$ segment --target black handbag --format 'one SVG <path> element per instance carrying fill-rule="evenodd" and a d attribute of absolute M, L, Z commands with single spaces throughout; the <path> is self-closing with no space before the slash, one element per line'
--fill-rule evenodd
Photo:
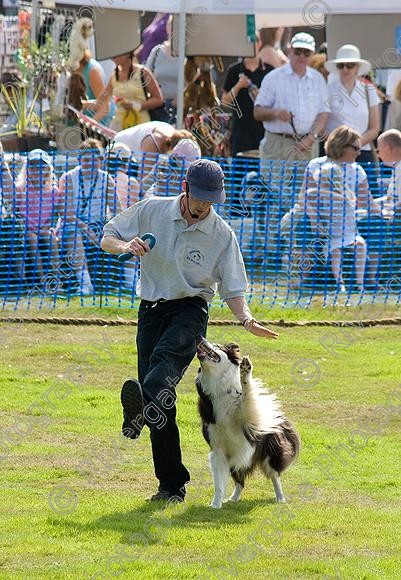
<path fill-rule="evenodd" d="M 170 118 L 167 110 L 164 103 L 159 107 L 153 109 L 149 109 L 148 111 L 151 121 L 159 121 L 168 123 Z M 140 74 L 141 82 L 146 99 L 147 101 L 150 97 L 150 96 L 146 88 L 146 82 L 144 76 L 144 67 L 141 67 Z"/>

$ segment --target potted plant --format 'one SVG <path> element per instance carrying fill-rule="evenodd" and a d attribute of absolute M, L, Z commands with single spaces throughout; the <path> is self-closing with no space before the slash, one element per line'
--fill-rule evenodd
<path fill-rule="evenodd" d="M 14 117 L 15 125 L 11 130 L 0 131 L 0 135 L 5 151 L 27 151 L 34 148 L 42 148 L 48 144 L 49 139 L 40 133 L 43 128 L 42 122 L 35 108 L 40 90 L 40 84 L 31 100 L 29 97 L 29 90 L 26 84 L 21 81 L 11 85 L 1 85 L 1 93 Z"/>
<path fill-rule="evenodd" d="M 49 34 L 44 44 L 39 48 L 35 42 L 26 49 L 21 48 L 17 52 L 16 58 L 19 70 L 19 76 L 12 77 L 10 82 L 2 84 L 0 94 L 8 105 L 11 115 L 11 124 L 0 130 L 0 135 L 4 148 L 9 151 L 28 151 L 35 148 L 48 149 L 50 141 L 53 137 L 48 130 L 48 121 L 54 119 L 49 104 L 53 102 L 57 78 L 66 63 L 66 44 L 54 42 Z"/>

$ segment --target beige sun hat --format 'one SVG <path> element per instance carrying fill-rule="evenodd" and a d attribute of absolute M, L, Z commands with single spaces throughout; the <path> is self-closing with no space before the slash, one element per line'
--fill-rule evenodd
<path fill-rule="evenodd" d="M 339 48 L 336 54 L 336 58 L 325 63 L 325 67 L 329 72 L 334 73 L 338 72 L 336 65 L 339 63 L 359 63 L 359 69 L 358 74 L 363 75 L 367 74 L 371 69 L 371 63 L 368 61 L 361 58 L 360 50 L 357 46 L 350 44 L 346 44 Z"/>

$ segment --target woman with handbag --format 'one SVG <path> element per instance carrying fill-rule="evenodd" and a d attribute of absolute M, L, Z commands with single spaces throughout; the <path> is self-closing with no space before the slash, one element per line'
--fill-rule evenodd
<path fill-rule="evenodd" d="M 326 128 L 328 134 L 340 125 L 345 125 L 359 132 L 361 136 L 361 152 L 357 159 L 358 163 L 378 162 L 375 153 L 374 141 L 378 135 L 380 130 L 379 107 L 379 99 L 376 92 L 376 87 L 370 83 L 366 83 L 360 78 L 371 70 L 371 63 L 361 58 L 359 49 L 355 45 L 347 44 L 339 48 L 335 59 L 326 62 L 325 67 L 330 74 L 328 85 L 328 97 L 327 104 L 330 110 L 330 114 Z"/>
<path fill-rule="evenodd" d="M 153 74 L 147 69 L 134 61 L 134 53 L 132 52 L 117 56 L 112 59 L 117 66 L 104 92 L 98 101 L 97 106 L 98 112 L 94 120 L 98 120 L 107 108 L 111 98 L 113 97 L 117 108 L 111 127 L 116 132 L 147 122 L 151 120 L 151 111 L 163 107 L 163 96 L 160 88 Z"/>
<path fill-rule="evenodd" d="M 153 73 L 162 90 L 165 101 L 165 119 L 160 118 L 157 120 L 162 120 L 168 122 L 170 116 L 176 117 L 176 99 L 178 87 L 179 63 L 179 58 L 172 53 L 171 33 L 173 17 L 171 15 L 166 24 L 167 39 L 161 44 L 156 45 L 151 51 L 147 60 L 146 65 L 147 69 Z"/>

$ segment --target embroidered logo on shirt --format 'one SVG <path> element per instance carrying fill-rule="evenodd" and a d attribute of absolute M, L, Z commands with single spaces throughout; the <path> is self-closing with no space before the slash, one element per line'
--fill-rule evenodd
<path fill-rule="evenodd" d="M 188 248 L 184 251 L 181 262 L 184 268 L 188 270 L 193 269 L 201 268 L 205 265 L 206 259 L 204 254 L 198 249 L 192 249 Z"/>

